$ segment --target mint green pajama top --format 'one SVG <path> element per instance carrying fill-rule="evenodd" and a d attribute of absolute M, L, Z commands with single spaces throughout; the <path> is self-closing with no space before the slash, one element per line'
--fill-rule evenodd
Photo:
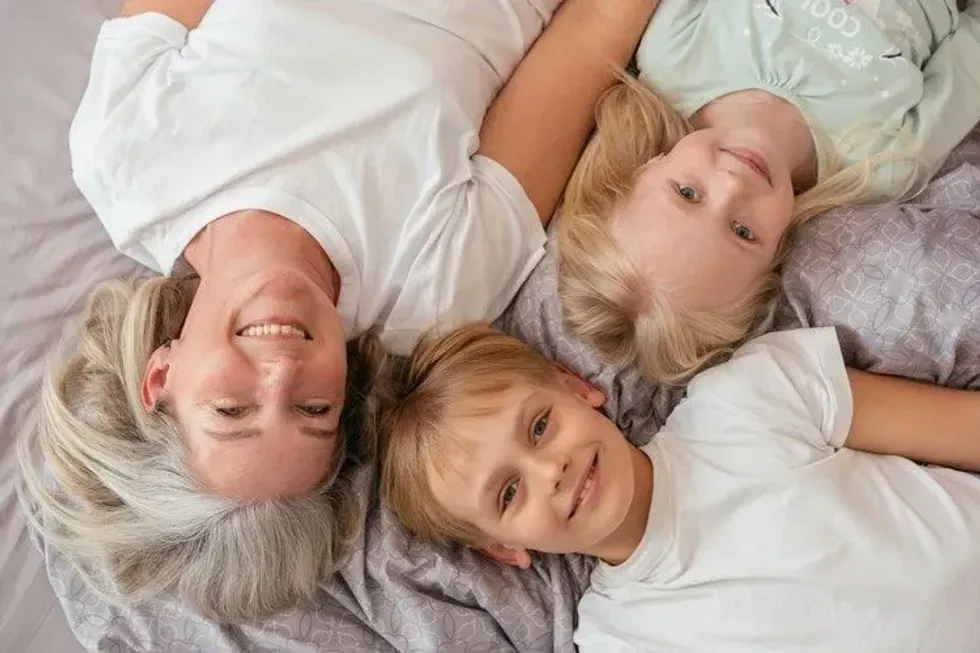
<path fill-rule="evenodd" d="M 916 151 L 919 164 L 915 174 L 906 162 L 879 167 L 874 192 L 880 198 L 897 198 L 914 175 L 913 191 L 923 188 L 950 152 L 980 120 L 980 0 L 976 0 L 962 13 L 957 11 L 956 0 L 661 0 L 636 55 L 641 78 L 688 118 L 710 101 L 738 90 L 761 89 L 795 104 L 810 124 L 823 172 L 834 146 L 848 165 L 880 151 Z"/>

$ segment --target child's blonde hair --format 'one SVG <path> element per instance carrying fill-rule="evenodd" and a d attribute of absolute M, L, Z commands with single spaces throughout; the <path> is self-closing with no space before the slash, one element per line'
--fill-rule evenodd
<path fill-rule="evenodd" d="M 448 418 L 480 414 L 487 404 L 474 402 L 477 398 L 485 403 L 521 382 L 536 387 L 549 387 L 558 383 L 557 367 L 527 345 L 484 324 L 471 324 L 440 337 L 433 332 L 419 342 L 409 360 L 391 358 L 382 364 L 375 385 L 366 402 L 370 423 L 380 442 L 381 495 L 395 514 L 416 536 L 425 541 L 456 542 L 471 546 L 486 544 L 480 530 L 469 522 L 456 518 L 439 505 L 430 487 L 429 469 L 451 467 L 449 445 L 459 441 L 447 428 Z"/>
<path fill-rule="evenodd" d="M 636 171 L 651 159 L 670 150 L 693 129 L 689 122 L 644 84 L 624 73 L 621 82 L 609 90 L 598 105 L 596 130 L 567 186 L 559 228 L 559 289 L 566 325 L 578 336 L 592 345 L 606 362 L 622 365 L 636 364 L 645 375 L 660 382 L 678 382 L 728 354 L 756 329 L 770 323 L 780 282 L 778 271 L 796 228 L 810 218 L 839 205 L 855 203 L 866 198 L 875 166 L 882 162 L 877 158 L 844 168 L 837 157 L 820 172 L 818 185 L 796 197 L 791 225 L 782 238 L 770 268 L 749 293 L 723 310 L 703 310 L 686 306 L 679 297 L 647 278 L 623 251 L 611 233 L 613 209 L 630 194 Z"/>

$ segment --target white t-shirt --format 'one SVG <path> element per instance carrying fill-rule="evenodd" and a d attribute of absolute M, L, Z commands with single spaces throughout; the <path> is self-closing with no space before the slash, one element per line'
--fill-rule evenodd
<path fill-rule="evenodd" d="M 654 464 L 654 492 L 647 531 L 634 556 L 618 567 L 600 564 L 580 605 L 580 623 L 575 639 L 583 653 L 652 652 L 675 653 L 958 653 L 980 650 L 980 479 L 962 472 L 919 466 L 903 458 L 866 454 L 842 448 L 853 416 L 849 384 L 833 328 L 770 334 L 747 345 L 728 363 L 700 374 L 657 438 L 644 449 Z"/>
<path fill-rule="evenodd" d="M 350 337 L 379 324 L 389 345 L 403 352 L 438 319 L 448 323 L 497 317 L 542 255 L 545 236 L 534 207 L 515 178 L 495 162 L 476 154 L 480 124 L 493 98 L 552 15 L 561 0 L 347 0 L 343 2 L 300 0 L 216 0 L 198 29 L 189 31 L 165 15 L 150 13 L 105 22 L 95 48 L 90 82 L 72 126 L 70 143 L 75 180 L 120 250 L 147 266 L 169 275 L 190 239 L 209 222 L 237 210 L 260 208 L 299 223 L 318 240 L 341 275 L 340 313 Z"/>

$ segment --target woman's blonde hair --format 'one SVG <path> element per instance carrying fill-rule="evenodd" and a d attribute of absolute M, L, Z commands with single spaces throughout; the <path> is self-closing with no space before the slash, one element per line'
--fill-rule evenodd
<path fill-rule="evenodd" d="M 796 198 L 791 226 L 784 235 L 770 269 L 746 295 L 722 311 L 699 310 L 688 306 L 667 289 L 653 282 L 628 258 L 611 233 L 613 211 L 631 192 L 636 170 L 656 156 L 668 152 L 693 129 L 689 122 L 644 84 L 624 73 L 621 82 L 608 91 L 597 106 L 597 127 L 566 189 L 559 225 L 559 290 L 566 324 L 575 334 L 592 345 L 605 361 L 618 365 L 637 364 L 645 375 L 660 382 L 680 382 L 705 366 L 729 354 L 744 339 L 770 321 L 780 283 L 778 271 L 797 228 L 812 217 L 837 206 L 858 202 L 866 197 L 878 158 L 845 168 L 837 157 L 820 174 L 820 183 Z"/>
<path fill-rule="evenodd" d="M 558 383 L 557 367 L 525 344 L 484 324 L 471 324 L 440 337 L 434 332 L 419 341 L 410 359 L 389 358 L 382 366 L 365 404 L 366 419 L 370 420 L 380 445 L 381 495 L 395 514 L 416 536 L 425 541 L 456 542 L 471 546 L 486 544 L 479 529 L 467 521 L 456 518 L 438 503 L 430 486 L 429 469 L 444 469 L 452 464 L 452 451 L 449 446 L 461 442 L 458 436 L 447 429 L 449 418 L 480 414 L 492 408 L 494 398 L 517 384 L 525 383 L 537 387 L 548 387 Z"/>
<path fill-rule="evenodd" d="M 21 494 L 27 516 L 49 544 L 66 555 L 96 592 L 113 603 L 131 604 L 167 594 L 187 601 L 208 619 L 228 623 L 259 622 L 312 597 L 320 582 L 334 570 L 362 525 L 363 492 L 359 490 L 358 464 L 373 457 L 374 445 L 355 428 L 358 398 L 355 391 L 341 426 L 347 454 L 334 482 L 309 496 L 259 502 L 234 501 L 202 491 L 190 473 L 177 423 L 163 408 L 147 413 L 140 402 L 140 384 L 151 352 L 178 336 L 197 288 L 196 278 L 155 278 L 147 280 L 118 280 L 101 284 L 90 296 L 79 348 L 59 372 L 48 373 L 42 389 L 36 427 L 20 441 L 19 456 L 24 482 Z M 349 385 L 363 384 L 371 373 L 358 365 L 357 346 L 349 347 Z M 52 478 L 35 466 L 31 449 L 36 440 Z"/>

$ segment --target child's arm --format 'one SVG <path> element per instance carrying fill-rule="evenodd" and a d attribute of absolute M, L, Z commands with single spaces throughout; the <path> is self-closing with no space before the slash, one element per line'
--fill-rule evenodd
<path fill-rule="evenodd" d="M 853 400 L 853 417 L 845 447 L 874 453 L 899 455 L 920 462 L 931 463 L 971 471 L 980 471 L 980 392 L 950 389 L 899 378 L 848 370 Z"/>
<path fill-rule="evenodd" d="M 543 223 L 547 224 L 555 210 L 562 192 L 593 126 L 595 107 L 601 94 L 616 82 L 616 71 L 627 64 L 659 0 L 565 0 L 550 25 L 538 39 L 490 108 L 482 127 L 480 153 L 500 163 L 521 183 Z"/>
<path fill-rule="evenodd" d="M 125 0 L 120 15 L 127 16 L 150 12 L 155 12 L 163 14 L 172 18 L 190 30 L 197 27 L 214 0 Z"/>

